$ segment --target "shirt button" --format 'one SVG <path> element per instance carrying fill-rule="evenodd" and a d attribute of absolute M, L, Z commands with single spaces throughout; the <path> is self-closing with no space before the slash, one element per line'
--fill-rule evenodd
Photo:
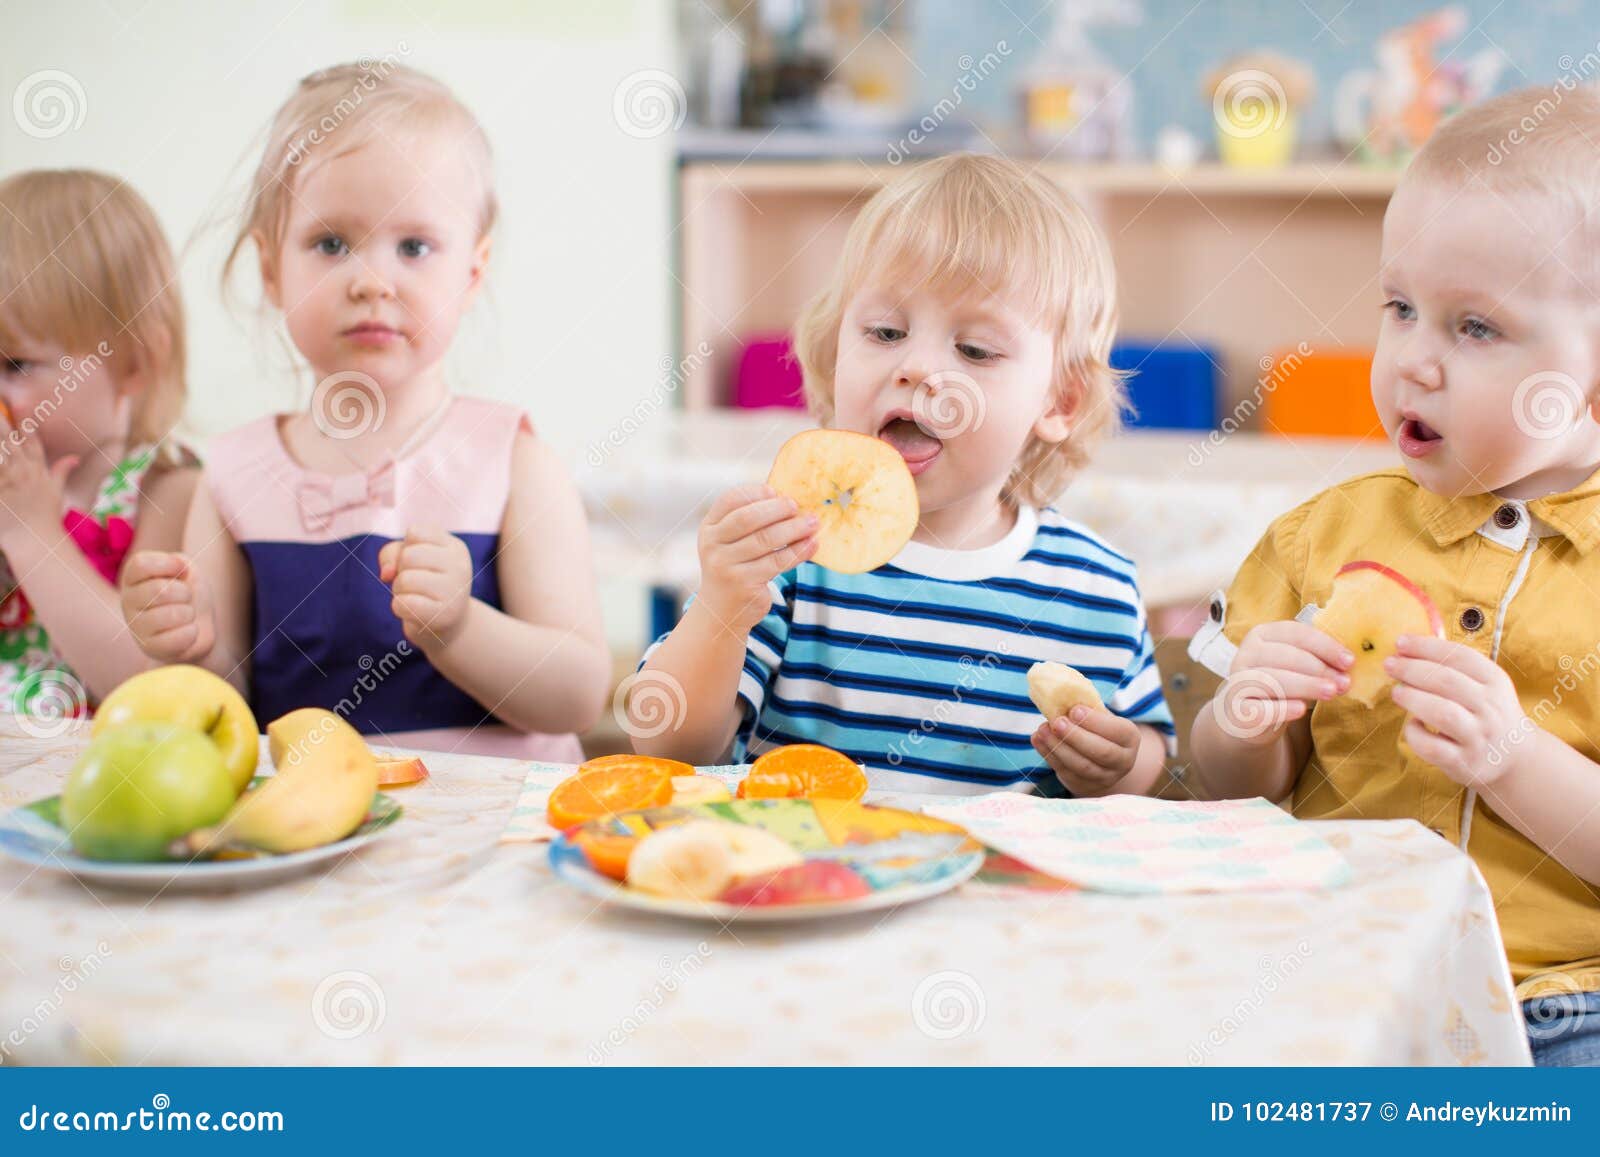
<path fill-rule="evenodd" d="M 1483 626 L 1484 618 L 1482 611 L 1476 607 L 1469 607 L 1461 612 L 1459 619 L 1460 627 L 1469 632 L 1475 632 Z"/>
<path fill-rule="evenodd" d="M 1211 621 L 1221 623 L 1223 615 L 1223 605 L 1221 599 L 1217 598 L 1213 598 L 1210 602 L 1208 609 L 1208 615 Z"/>
<path fill-rule="evenodd" d="M 1508 530 L 1517 526 L 1520 521 L 1521 513 L 1517 507 L 1511 504 L 1505 504 L 1496 509 L 1494 516 L 1494 523 L 1501 529 Z"/>

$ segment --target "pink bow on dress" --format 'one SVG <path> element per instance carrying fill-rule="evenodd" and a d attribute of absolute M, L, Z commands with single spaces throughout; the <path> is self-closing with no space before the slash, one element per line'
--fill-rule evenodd
<path fill-rule="evenodd" d="M 302 524 L 307 531 L 315 533 L 327 530 L 341 514 L 371 506 L 392 507 L 394 503 L 394 464 L 391 460 L 365 474 L 355 473 L 307 478 L 298 485 L 297 498 Z"/>

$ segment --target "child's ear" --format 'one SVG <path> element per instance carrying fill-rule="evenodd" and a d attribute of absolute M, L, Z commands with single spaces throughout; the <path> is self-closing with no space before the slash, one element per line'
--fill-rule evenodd
<path fill-rule="evenodd" d="M 1076 415 L 1082 391 L 1075 382 L 1066 382 L 1053 389 L 1045 411 L 1033 424 L 1033 434 L 1041 441 L 1052 444 L 1059 444 L 1067 440 L 1076 424 Z"/>
<path fill-rule="evenodd" d="M 465 303 L 470 304 L 480 291 L 492 249 L 492 235 L 486 235 L 479 240 L 474 250 L 473 263 L 469 272 L 469 283 Z"/>
<path fill-rule="evenodd" d="M 251 240 L 257 251 L 264 298 L 274 307 L 281 310 L 281 289 L 278 277 L 276 255 L 263 232 L 257 230 L 250 232 Z"/>

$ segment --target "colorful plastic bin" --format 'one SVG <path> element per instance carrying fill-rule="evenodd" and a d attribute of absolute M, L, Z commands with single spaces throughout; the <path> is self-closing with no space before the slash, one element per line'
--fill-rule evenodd
<path fill-rule="evenodd" d="M 1136 413 L 1128 420 L 1129 427 L 1198 430 L 1212 430 L 1217 422 L 1219 358 L 1215 348 L 1185 341 L 1182 345 L 1130 342 L 1118 343 L 1113 349 L 1110 360 L 1113 368 L 1129 373 L 1127 388 Z"/>
<path fill-rule="evenodd" d="M 1351 347 L 1302 353 L 1298 348 L 1274 351 L 1269 368 L 1262 370 L 1252 388 L 1261 392 L 1261 426 L 1263 431 L 1284 436 L 1314 436 L 1380 440 L 1386 438 L 1371 398 L 1370 379 L 1373 350 Z"/>

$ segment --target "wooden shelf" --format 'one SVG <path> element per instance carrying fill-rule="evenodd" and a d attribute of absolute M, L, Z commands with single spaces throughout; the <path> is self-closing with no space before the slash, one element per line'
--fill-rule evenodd
<path fill-rule="evenodd" d="M 1083 192 L 1157 195 L 1189 193 L 1226 196 L 1388 198 L 1400 177 L 1397 170 L 1363 168 L 1353 165 L 1304 163 L 1273 170 L 1245 170 L 1208 162 L 1179 171 L 1152 164 L 1077 164 L 1045 161 L 1036 168 L 1065 186 Z M 857 160 L 787 161 L 687 162 L 682 166 L 685 196 L 721 188 L 743 192 L 783 192 L 795 195 L 869 195 L 903 171 L 905 167 Z"/>
<path fill-rule="evenodd" d="M 1200 341 L 1219 351 L 1222 370 L 1221 413 L 1251 397 L 1263 358 L 1304 341 L 1315 351 L 1370 346 L 1377 332 L 1380 302 L 1376 281 L 1384 207 L 1399 178 L 1398 172 L 1310 162 L 1275 170 L 1240 170 L 1209 162 L 1175 173 L 1152 164 L 1083 164 L 1044 162 L 1040 169 L 1075 195 L 1095 217 L 1110 243 L 1119 278 L 1120 334 L 1129 341 Z M 693 358 L 682 383 L 683 408 L 693 411 L 725 406 L 742 342 L 753 335 L 788 332 L 803 305 L 829 278 L 856 210 L 904 167 L 858 160 L 686 161 L 680 165 L 679 310 L 681 354 L 708 348 L 711 355 Z"/>

